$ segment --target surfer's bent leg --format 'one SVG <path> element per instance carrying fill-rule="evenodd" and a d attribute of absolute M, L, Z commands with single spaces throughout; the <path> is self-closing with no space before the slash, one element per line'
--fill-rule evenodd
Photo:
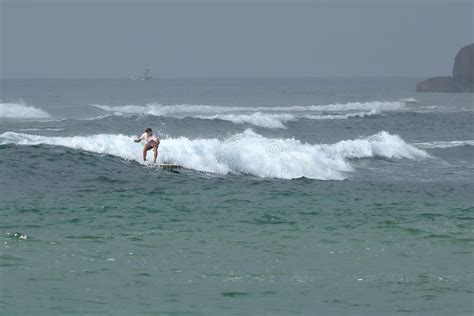
<path fill-rule="evenodd" d="M 153 148 L 154 148 L 154 144 L 155 142 L 153 141 L 149 141 L 151 142 L 146 143 L 143 150 L 143 160 L 146 161 L 147 151 L 148 151 Z"/>
<path fill-rule="evenodd" d="M 155 141 L 153 145 L 154 153 L 154 162 L 156 163 L 157 158 L 158 154 L 158 146 L 160 142 L 159 143 L 159 139 L 156 143 Z"/>
<path fill-rule="evenodd" d="M 143 151 L 143 160 L 146 161 L 146 159 L 148 148 L 147 150 L 148 146 L 149 145 L 145 145 Z"/>

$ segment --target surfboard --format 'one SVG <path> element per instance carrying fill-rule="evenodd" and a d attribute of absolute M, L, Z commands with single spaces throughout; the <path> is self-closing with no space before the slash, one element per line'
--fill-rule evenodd
<path fill-rule="evenodd" d="M 161 169 L 172 170 L 178 170 L 182 168 L 182 166 L 176 164 L 168 163 L 163 163 L 159 164 L 159 166 Z"/>

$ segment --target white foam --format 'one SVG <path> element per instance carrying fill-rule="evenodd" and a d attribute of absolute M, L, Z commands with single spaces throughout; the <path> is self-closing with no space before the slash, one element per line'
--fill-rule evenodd
<path fill-rule="evenodd" d="M 129 114 L 163 116 L 181 114 L 201 113 L 212 114 L 220 114 L 232 112 L 242 112 L 246 113 L 263 112 L 309 112 L 314 111 L 319 112 L 323 111 L 328 112 L 333 111 L 337 112 L 346 111 L 369 111 L 373 110 L 382 111 L 400 110 L 406 107 L 404 102 L 400 101 L 387 102 L 381 101 L 374 101 L 370 102 L 354 102 L 341 104 L 339 103 L 324 105 L 288 106 L 275 107 L 271 106 L 246 107 L 224 106 L 200 105 L 192 105 L 188 104 L 174 105 L 148 104 L 144 106 L 131 105 L 119 106 L 113 106 L 93 104 L 89 105 L 117 115 L 124 115 Z"/>
<path fill-rule="evenodd" d="M 117 116 L 122 116 L 121 114 L 119 115 L 114 115 L 109 114 L 105 115 L 101 115 L 96 117 L 81 119 L 80 120 L 92 121 L 97 120 L 108 119 L 106 118 Z"/>
<path fill-rule="evenodd" d="M 143 106 L 128 105 L 124 106 L 91 105 L 119 116 L 128 115 L 141 115 L 168 116 L 180 118 L 186 117 L 213 120 L 222 120 L 231 122 L 237 124 L 250 124 L 256 126 L 267 128 L 287 128 L 286 123 L 290 121 L 295 121 L 302 118 L 316 120 L 329 120 L 336 119 L 361 118 L 381 114 L 381 110 L 392 110 L 404 108 L 404 103 L 400 102 L 368 102 L 366 103 L 358 103 L 336 104 L 316 106 L 265 107 L 228 107 L 204 105 L 173 105 L 165 106 L 154 104 L 150 104 Z M 351 112 L 343 114 L 337 112 L 343 112 L 358 110 L 368 110 L 368 112 Z M 310 114 L 313 112 L 336 112 L 332 114 Z M 285 111 L 288 113 L 280 113 Z"/>
<path fill-rule="evenodd" d="M 58 128 L 27 128 L 23 129 L 20 129 L 20 131 L 46 131 L 57 132 L 64 131 L 64 129 Z"/>
<path fill-rule="evenodd" d="M 44 110 L 22 104 L 16 103 L 0 103 L 0 118 L 47 118 L 51 116 Z"/>
<path fill-rule="evenodd" d="M 273 110 L 278 111 L 288 109 L 292 111 L 322 111 L 329 112 L 333 111 L 337 112 L 352 111 L 358 110 L 359 111 L 370 111 L 374 110 L 379 111 L 391 111 L 402 110 L 406 108 L 405 102 L 399 101 L 386 102 L 384 101 L 373 101 L 371 102 L 354 102 L 341 104 L 341 103 L 322 105 L 297 106 L 285 107 L 272 107 Z"/>
<path fill-rule="evenodd" d="M 235 173 L 249 174 L 261 177 L 289 179 L 304 177 L 325 180 L 340 180 L 346 178 L 348 172 L 353 171 L 350 159 L 379 157 L 390 159 L 420 159 L 429 156 L 426 152 L 406 143 L 399 137 L 383 131 L 369 137 L 351 140 L 346 140 L 331 144 L 307 144 L 295 139 L 272 139 L 264 137 L 249 130 L 226 139 L 191 139 L 183 137 L 165 139 L 161 140 L 159 159 L 163 161 L 176 163 L 193 170 L 220 174 Z M 43 144 L 61 146 L 114 156 L 143 163 L 141 159 L 142 145 L 133 142 L 134 137 L 123 135 L 110 135 L 104 134 L 88 136 L 60 137 L 50 137 L 10 132 L 0 134 L 0 144 L 34 145 Z"/>
<path fill-rule="evenodd" d="M 249 124 L 262 127 L 269 128 L 286 128 L 288 127 L 284 124 L 289 121 L 293 121 L 297 119 L 296 116 L 289 114 L 277 114 L 257 112 L 250 114 L 218 114 L 209 116 L 205 116 L 201 115 L 194 116 L 195 118 L 211 120 L 222 120 L 231 122 L 237 124 Z"/>
<path fill-rule="evenodd" d="M 307 115 L 301 117 L 308 119 L 321 120 L 347 119 L 352 118 L 362 118 L 372 116 L 381 115 L 382 113 L 377 109 L 372 109 L 371 111 L 367 112 L 357 112 L 345 114 L 338 114 L 316 115 Z"/>
<path fill-rule="evenodd" d="M 410 97 L 408 98 L 404 98 L 400 99 L 400 101 L 410 103 L 419 103 L 419 102 L 416 98 Z"/>
<path fill-rule="evenodd" d="M 445 141 L 425 142 L 416 143 L 414 144 L 418 147 L 427 149 L 438 148 L 442 149 L 447 148 L 459 147 L 470 146 L 474 146 L 474 140 L 464 140 L 460 141 Z"/>
<path fill-rule="evenodd" d="M 191 113 L 211 113 L 234 112 L 246 110 L 253 110 L 253 108 L 237 107 L 228 107 L 205 105 L 188 105 L 184 104 L 180 105 L 172 105 L 150 104 L 143 106 L 132 105 L 118 106 L 113 106 L 93 104 L 89 105 L 119 116 L 124 115 L 143 115 L 164 116 Z"/>
<path fill-rule="evenodd" d="M 256 126 L 267 128 L 280 128 L 284 129 L 287 128 L 286 123 L 290 121 L 295 121 L 301 118 L 313 120 L 332 120 L 339 119 L 360 118 L 382 114 L 381 112 L 373 109 L 369 112 L 359 112 L 344 114 L 307 115 L 266 113 L 258 112 L 250 114 L 218 114 L 205 116 L 203 115 L 191 116 L 195 118 L 211 120 L 222 120 L 231 122 L 237 124 L 250 124 Z"/>

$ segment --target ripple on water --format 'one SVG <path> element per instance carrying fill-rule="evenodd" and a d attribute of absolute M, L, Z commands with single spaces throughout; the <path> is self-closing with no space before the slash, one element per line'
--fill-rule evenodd
<path fill-rule="evenodd" d="M 20 266 L 24 261 L 25 263 L 25 259 L 22 258 L 9 255 L 0 255 L 0 267 L 11 267 Z"/>
<path fill-rule="evenodd" d="M 231 291 L 229 292 L 222 292 L 221 295 L 225 297 L 235 298 L 240 297 L 245 297 L 250 295 L 252 293 L 248 292 L 237 292 Z"/>

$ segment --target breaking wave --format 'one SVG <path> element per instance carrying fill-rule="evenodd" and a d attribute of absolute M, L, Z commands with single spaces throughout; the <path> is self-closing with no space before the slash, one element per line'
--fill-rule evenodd
<path fill-rule="evenodd" d="M 204 105 L 169 105 L 149 104 L 145 106 L 128 105 L 124 106 L 90 105 L 103 110 L 109 112 L 116 116 L 133 115 L 169 116 L 171 117 L 182 118 L 186 117 L 211 120 L 222 120 L 231 122 L 237 124 L 250 124 L 256 126 L 267 128 L 286 128 L 286 123 L 290 121 L 295 121 L 299 119 L 321 120 L 336 119 L 361 118 L 376 115 L 380 115 L 381 111 L 396 110 L 402 109 L 406 106 L 404 102 L 375 102 L 358 102 L 342 104 L 317 105 L 301 106 L 271 107 L 231 107 Z M 316 114 L 313 112 L 327 112 L 322 114 Z M 364 112 L 353 112 L 355 111 L 366 111 Z"/>
<path fill-rule="evenodd" d="M 219 120 L 228 121 L 237 124 L 250 124 L 256 126 L 267 128 L 280 128 L 284 129 L 287 128 L 286 123 L 291 121 L 295 121 L 299 119 L 322 120 L 347 119 L 352 118 L 361 118 L 369 116 L 380 115 L 381 113 L 377 110 L 373 110 L 369 112 L 360 112 L 344 114 L 307 115 L 281 114 L 256 112 L 251 114 L 218 114 L 205 116 L 201 115 L 194 116 L 194 118 L 210 120 Z"/>
<path fill-rule="evenodd" d="M 144 115 L 165 116 L 175 114 L 204 113 L 219 114 L 231 112 L 305 112 L 318 111 L 316 112 L 365 111 L 370 111 L 374 110 L 381 111 L 400 110 L 406 107 L 405 102 L 400 101 L 388 102 L 374 101 L 372 102 L 355 102 L 339 104 L 296 106 L 289 106 L 273 107 L 271 106 L 247 107 L 200 105 L 191 105 L 187 104 L 177 105 L 172 105 L 150 104 L 143 106 L 132 105 L 118 106 L 113 106 L 92 104 L 90 105 L 99 109 L 119 115 L 133 114 Z"/>
<path fill-rule="evenodd" d="M 347 178 L 347 173 L 354 170 L 350 159 L 371 158 L 377 157 L 388 159 L 413 159 L 417 160 L 429 156 L 426 152 L 407 143 L 397 135 L 392 135 L 384 131 L 368 137 L 350 140 L 345 140 L 332 144 L 308 144 L 292 138 L 286 139 L 273 139 L 264 137 L 250 130 L 245 131 L 225 139 L 210 138 L 192 139 L 184 137 L 163 139 L 160 145 L 159 160 L 179 164 L 186 168 L 198 171 L 221 174 L 235 173 L 240 174 L 248 174 L 260 177 L 290 179 L 305 177 L 313 179 L 328 180 L 341 180 Z M 132 136 L 112 134 L 103 134 L 88 136 L 60 137 L 50 137 L 11 132 L 7 132 L 0 135 L 0 144 L 33 145 L 43 144 L 57 146 L 62 146 L 102 154 L 110 155 L 142 163 L 141 157 L 142 145 L 134 143 Z"/>
<path fill-rule="evenodd" d="M 46 111 L 33 107 L 22 104 L 14 103 L 5 103 L 1 102 L 0 105 L 0 118 L 48 118 L 51 116 Z"/>
<path fill-rule="evenodd" d="M 294 121 L 298 118 L 296 116 L 289 114 L 275 114 L 267 113 L 258 112 L 250 114 L 218 114 L 210 116 L 206 116 L 198 115 L 194 117 L 199 119 L 214 120 L 219 120 L 228 121 L 237 124 L 249 124 L 262 127 L 269 128 L 286 128 L 285 123 L 289 121 Z"/>

